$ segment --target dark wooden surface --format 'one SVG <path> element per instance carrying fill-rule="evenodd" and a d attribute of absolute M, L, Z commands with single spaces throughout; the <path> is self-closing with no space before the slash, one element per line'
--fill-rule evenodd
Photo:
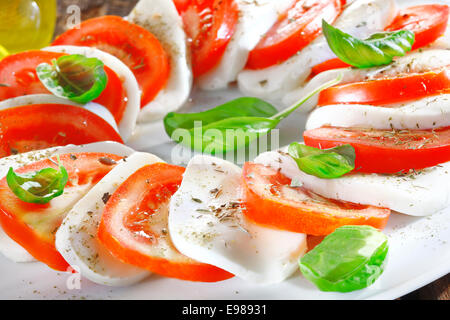
<path fill-rule="evenodd" d="M 66 30 L 66 23 L 68 18 L 67 11 L 67 7 L 70 5 L 78 5 L 81 10 L 81 20 L 85 20 L 93 17 L 107 14 L 112 15 L 118 15 L 123 16 L 127 15 L 137 2 L 139 0 L 58 0 L 58 16 L 55 34 L 56 35 Z M 427 300 L 450 300 L 450 274 L 447 275 L 399 299 L 416 300 L 414 299 Z"/>

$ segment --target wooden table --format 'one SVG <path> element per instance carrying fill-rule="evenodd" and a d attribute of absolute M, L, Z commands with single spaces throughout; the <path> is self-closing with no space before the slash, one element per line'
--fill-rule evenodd
<path fill-rule="evenodd" d="M 59 34 L 66 29 L 67 14 L 66 10 L 69 5 L 78 5 L 81 10 L 81 19 L 85 20 L 93 17 L 107 14 L 124 16 L 127 15 L 137 2 L 139 0 L 58 0 L 58 16 L 55 34 Z M 407 295 L 400 298 L 407 300 L 414 299 L 431 300 L 450 300 L 450 273 L 426 286 L 419 289 Z"/>

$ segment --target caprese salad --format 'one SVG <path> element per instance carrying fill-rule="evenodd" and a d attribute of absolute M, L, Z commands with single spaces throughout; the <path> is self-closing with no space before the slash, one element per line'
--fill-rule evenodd
<path fill-rule="evenodd" d="M 0 60 L 0 252 L 15 262 L 39 261 L 58 271 L 75 270 L 95 283 L 113 286 L 131 285 L 153 273 L 188 281 L 219 282 L 235 276 L 247 281 L 269 284 L 281 282 L 299 270 L 322 291 L 350 292 L 370 286 L 383 272 L 388 251 L 388 239 L 382 232 L 392 212 L 416 216 L 430 215 L 450 206 L 450 54 L 448 26 L 449 5 L 431 3 L 397 10 L 395 1 L 365 0 L 141 0 L 127 17 L 105 16 L 88 20 L 58 36 L 48 48 L 14 54 Z M 186 168 L 168 163 L 152 154 L 136 151 L 126 146 L 137 125 L 160 120 L 173 140 L 213 156 L 243 147 L 269 132 L 297 110 L 310 111 L 302 143 L 295 142 L 281 150 L 265 152 L 241 167 L 220 158 L 202 154 L 192 158 Z M 175 113 L 189 97 L 193 84 L 204 90 L 224 89 L 234 82 L 244 94 L 250 95 L 200 113 Z M 221 132 L 232 129 L 234 133 L 225 139 L 207 135 L 209 129 Z M 172 138 L 177 129 L 185 130 L 190 140 Z M 316 247 L 308 244 L 308 235 L 324 238 Z M 280 111 L 262 98 L 289 106 Z M 203 134 L 196 131 L 195 122 L 202 122 Z"/>

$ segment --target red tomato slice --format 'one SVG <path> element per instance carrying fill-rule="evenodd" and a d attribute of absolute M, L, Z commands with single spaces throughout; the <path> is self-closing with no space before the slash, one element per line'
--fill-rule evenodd
<path fill-rule="evenodd" d="M 95 47 L 117 57 L 129 67 L 135 76 L 142 91 L 141 103 L 143 107 L 154 98 L 157 94 L 165 85 L 169 77 L 170 69 L 169 57 L 156 37 L 151 33 L 145 29 L 135 24 L 129 22 L 118 16 L 101 16 L 101 17 L 90 19 L 83 22 L 77 27 L 69 30 L 57 37 L 52 45 L 73 45 Z"/>
<path fill-rule="evenodd" d="M 51 104 L 37 104 L 6 109 L 0 111 L 0 125 L 2 137 L 0 144 L 0 157 L 8 156 L 12 154 L 71 144 L 77 145 L 101 141 L 114 141 L 123 143 L 119 134 L 105 120 L 93 113 L 83 108 L 69 105 Z"/>
<path fill-rule="evenodd" d="M 326 235 L 332 232 L 338 227 L 345 225 L 369 225 L 379 229 L 384 228 L 388 220 L 390 213 L 388 209 L 328 199 L 320 196 L 302 187 L 290 187 L 291 180 L 277 170 L 258 164 L 248 162 L 244 164 L 242 184 L 244 191 L 244 214 L 250 219 L 259 224 L 284 230 L 312 235 Z"/>
<path fill-rule="evenodd" d="M 17 197 L 9 188 L 5 177 L 0 182 L 0 222 L 4 231 L 15 241 L 28 251 L 32 256 L 55 270 L 66 271 L 69 265 L 55 248 L 55 234 L 67 213 L 76 202 L 82 197 L 102 178 L 115 166 L 106 164 L 98 159 L 105 157 L 118 161 L 122 158 L 113 154 L 97 153 L 77 153 L 60 155 L 60 161 L 67 171 L 69 176 L 69 181 L 64 190 L 64 194 L 59 197 L 52 199 L 48 204 L 36 204 L 24 202 Z M 50 160 L 45 159 L 23 167 L 14 171 L 22 174 L 55 166 Z"/>
<path fill-rule="evenodd" d="M 318 102 L 318 106 L 337 104 L 367 104 L 379 106 L 398 103 L 450 92 L 450 71 L 446 68 L 440 71 L 406 75 L 393 78 L 378 79 L 369 81 L 357 82 L 339 85 L 326 89 L 320 92 Z"/>
<path fill-rule="evenodd" d="M 331 59 L 324 62 L 313 67 L 309 76 L 309 78 L 313 78 L 314 77 L 318 74 L 328 70 L 351 67 L 350 65 L 342 61 L 338 58 L 334 58 L 336 59 Z"/>
<path fill-rule="evenodd" d="M 138 170 L 125 181 L 119 187 L 110 198 L 105 206 L 98 232 L 98 237 L 111 253 L 123 262 L 143 268 L 164 276 L 193 281 L 213 282 L 227 279 L 234 276 L 219 268 L 206 264 L 197 262 L 179 253 L 173 244 L 168 233 L 168 203 L 171 197 L 176 191 L 181 183 L 185 168 L 163 163 L 157 163 L 145 166 Z"/>
<path fill-rule="evenodd" d="M 191 0 L 182 14 L 183 23 L 187 34 L 191 41 L 192 61 L 193 75 L 197 77 L 213 69 L 219 62 L 224 53 L 229 42 L 234 33 L 239 16 L 238 8 L 234 0 Z"/>
<path fill-rule="evenodd" d="M 344 144 L 351 144 L 355 149 L 356 156 L 355 165 L 355 171 L 367 173 L 379 173 L 390 174 L 402 172 L 407 172 L 412 169 L 417 170 L 433 166 L 450 161 L 450 127 L 441 128 L 432 130 L 382 130 L 355 128 L 323 127 L 303 132 L 304 140 L 306 145 L 324 149 L 333 147 Z"/>
<path fill-rule="evenodd" d="M 0 86 L 0 101 L 7 99 L 31 94 L 50 93 L 39 80 L 35 70 L 38 65 L 42 63 L 47 63 L 51 64 L 51 61 L 65 54 L 35 50 L 18 53 L 8 56 L 0 61 L 0 83 L 6 86 Z M 120 123 L 126 107 L 126 91 L 119 76 L 107 66 L 103 67 L 108 78 L 108 82 L 106 87 L 101 94 L 94 102 L 101 104 L 111 112 L 117 123 Z"/>
<path fill-rule="evenodd" d="M 281 15 L 279 19 L 265 35 L 254 49 L 250 53 L 247 62 L 246 68 L 251 69 L 262 69 L 283 62 L 305 47 L 321 34 L 323 19 L 331 23 L 338 17 L 342 10 L 343 6 L 343 1 L 337 0 L 298 0 L 288 11 Z"/>
<path fill-rule="evenodd" d="M 412 50 L 423 47 L 433 42 L 445 33 L 447 27 L 449 16 L 449 5 L 431 4 L 428 5 L 422 5 L 410 7 L 405 9 L 400 12 L 389 26 L 385 28 L 386 31 L 409 30 L 415 33 L 415 41 L 413 45 Z"/>
<path fill-rule="evenodd" d="M 415 41 L 412 47 L 413 50 L 423 47 L 433 42 L 445 33 L 447 27 L 449 15 L 449 7 L 446 5 L 432 4 L 430 5 L 423 5 L 410 7 L 400 12 L 388 27 L 385 28 L 385 31 L 409 30 L 415 33 Z M 348 67 L 349 65 L 343 62 L 339 58 L 335 58 L 320 64 L 313 67 L 310 77 L 312 77 L 322 72 L 333 69 Z"/>

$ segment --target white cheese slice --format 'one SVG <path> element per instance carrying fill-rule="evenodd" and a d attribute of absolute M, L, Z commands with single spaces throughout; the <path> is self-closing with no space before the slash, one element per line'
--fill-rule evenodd
<path fill-rule="evenodd" d="M 261 283 L 275 283 L 280 282 L 292 275 L 298 268 L 298 260 L 306 250 L 306 235 L 263 227 L 257 225 L 245 219 L 239 206 L 241 169 L 233 164 L 221 159 L 205 156 L 195 156 L 188 164 L 181 186 L 171 199 L 169 209 L 169 232 L 176 248 L 185 255 L 195 260 L 213 265 L 223 269 L 245 280 Z"/>

